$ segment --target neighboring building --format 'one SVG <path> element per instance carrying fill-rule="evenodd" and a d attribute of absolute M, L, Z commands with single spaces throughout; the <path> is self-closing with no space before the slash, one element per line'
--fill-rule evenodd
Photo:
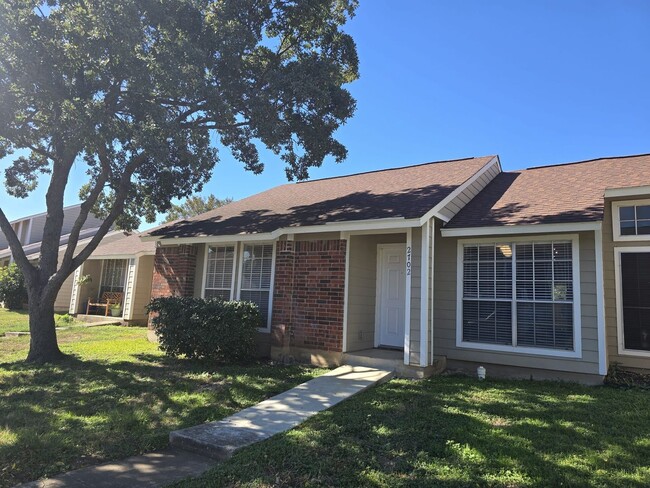
<path fill-rule="evenodd" d="M 138 233 L 129 234 L 120 232 L 114 232 L 107 235 L 91 255 L 75 272 L 72 279 L 72 287 L 68 303 L 69 313 L 84 319 L 88 310 L 88 302 L 100 302 L 105 292 L 117 293 L 121 298 L 119 315 L 112 316 L 127 324 L 146 324 L 148 316 L 145 307 L 150 299 L 154 256 L 156 247 L 154 242 L 142 242 Z M 105 315 L 102 311 L 95 308 L 90 309 L 91 315 Z M 91 280 L 84 285 L 79 282 L 81 276 L 88 276 Z"/>
<path fill-rule="evenodd" d="M 21 244 L 29 262 L 36 263 L 40 258 L 40 251 L 46 217 L 46 213 L 41 213 L 10 222 Z M 59 260 L 63 257 L 71 229 L 80 211 L 80 205 L 64 207 L 64 219 L 61 234 Z M 55 302 L 55 311 L 59 312 L 68 311 L 73 280 L 71 275 L 63 284 Z M 80 232 L 78 246 L 82 246 L 90 240 L 96 233 L 102 221 L 93 216 L 89 215 Z M 13 257 L 4 233 L 0 232 L 0 266 L 6 266 L 13 262 Z"/>
<path fill-rule="evenodd" d="M 629 368 L 650 370 L 650 185 L 650 155 L 641 155 L 503 172 L 497 156 L 433 163 L 280 186 L 185 221 L 176 222 L 145 234 L 144 241 L 158 241 L 153 268 L 152 295 L 212 296 L 253 301 L 259 305 L 266 322 L 260 330 L 260 341 L 274 357 L 290 356 L 319 363 L 336 364 L 399 355 L 403 370 L 421 376 L 447 365 L 452 368 L 474 369 L 480 364 L 492 372 L 538 378 L 569 378 L 598 383 L 614 360 Z"/>

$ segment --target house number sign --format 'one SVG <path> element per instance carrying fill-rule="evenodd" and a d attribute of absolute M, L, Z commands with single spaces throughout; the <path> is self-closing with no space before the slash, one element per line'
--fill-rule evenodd
<path fill-rule="evenodd" d="M 406 275 L 409 276 L 411 275 L 411 247 L 407 245 L 406 252 Z"/>

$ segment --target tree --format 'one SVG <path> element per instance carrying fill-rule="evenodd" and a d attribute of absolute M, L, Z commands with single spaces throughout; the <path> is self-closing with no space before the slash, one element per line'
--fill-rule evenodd
<path fill-rule="evenodd" d="M 358 61 L 354 40 L 341 29 L 357 8 L 355 0 L 0 0 L 0 158 L 13 155 L 4 177 L 8 194 L 24 199 L 47 173 L 49 180 L 45 201 L 47 216 L 38 266 L 29 263 L 4 213 L 0 208 L 0 228 L 7 237 L 15 260 L 23 272 L 28 292 L 31 340 L 27 361 L 48 362 L 64 357 L 58 347 L 53 316 L 53 302 L 64 280 L 88 257 L 114 223 L 125 231 L 137 227 L 141 215 L 152 223 L 157 212 L 169 210 L 171 198 L 184 198 L 202 189 L 218 159 L 217 141 L 255 174 L 264 170 L 255 144 L 262 144 L 285 161 L 287 179 L 306 179 L 310 167 L 320 166 L 327 156 L 339 162 L 345 159 L 346 150 L 333 134 L 354 113 L 355 101 L 344 85 L 358 78 Z M 88 182 L 81 191 L 81 212 L 72 229 L 63 258 L 58 260 L 65 192 L 71 170 L 87 174 Z M 97 234 L 80 250 L 77 245 L 82 224 L 91 212 L 105 219 Z"/>
<path fill-rule="evenodd" d="M 14 310 L 22 308 L 23 304 L 27 298 L 27 294 L 23 276 L 17 264 L 13 263 L 8 266 L 0 267 L 0 302 L 4 303 L 5 308 Z"/>
<path fill-rule="evenodd" d="M 208 197 L 197 196 L 189 197 L 180 205 L 172 204 L 165 217 L 163 223 L 171 222 L 180 219 L 186 219 L 206 212 L 217 208 L 232 202 L 232 198 L 219 199 L 211 193 Z"/>

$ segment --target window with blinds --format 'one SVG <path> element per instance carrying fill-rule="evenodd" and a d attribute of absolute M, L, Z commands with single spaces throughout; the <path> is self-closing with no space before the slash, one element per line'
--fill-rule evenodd
<path fill-rule="evenodd" d="M 220 298 L 224 300 L 230 300 L 232 297 L 232 293 L 234 266 L 235 249 L 233 245 L 225 246 L 209 246 L 208 251 L 206 271 L 206 277 L 204 294 L 205 298 Z"/>
<path fill-rule="evenodd" d="M 127 264 L 127 260 L 108 259 L 102 261 L 102 270 L 100 288 L 100 296 L 105 292 L 124 292 L 125 287 Z"/>
<path fill-rule="evenodd" d="M 264 321 L 265 326 L 268 322 L 269 317 L 270 295 L 271 281 L 273 261 L 273 244 L 245 244 L 243 249 L 240 291 L 239 298 L 243 301 L 250 301 L 258 305 Z"/>
<path fill-rule="evenodd" d="M 546 242 L 503 243 L 468 245 L 463 246 L 462 341 L 469 342 L 525 347 L 550 348 L 570 351 L 574 349 L 573 338 L 573 268 L 572 245 L 570 241 Z"/>

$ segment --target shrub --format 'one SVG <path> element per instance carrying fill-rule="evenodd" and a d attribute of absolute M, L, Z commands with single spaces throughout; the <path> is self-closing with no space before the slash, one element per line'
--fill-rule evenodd
<path fill-rule="evenodd" d="M 0 268 L 0 302 L 3 302 L 5 307 L 13 310 L 22 308 L 23 304 L 27 299 L 27 293 L 24 280 L 22 273 L 16 264 L 12 262 L 9 266 Z"/>
<path fill-rule="evenodd" d="M 55 322 L 57 327 L 68 326 L 72 325 L 74 321 L 73 317 L 66 313 L 58 316 L 55 318 Z"/>
<path fill-rule="evenodd" d="M 164 297 L 152 300 L 148 307 L 148 311 L 153 314 L 152 325 L 159 338 L 160 347 L 166 354 L 176 357 L 182 355 L 186 357 L 228 363 L 250 360 L 254 354 L 256 329 L 261 326 L 262 319 L 257 305 L 249 302 L 225 301 L 218 299 L 208 299 L 177 297 Z"/>

